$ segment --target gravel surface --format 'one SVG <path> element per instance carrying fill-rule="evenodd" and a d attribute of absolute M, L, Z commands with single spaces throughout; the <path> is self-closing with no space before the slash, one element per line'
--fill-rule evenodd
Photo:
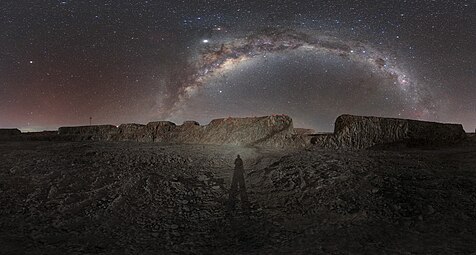
<path fill-rule="evenodd" d="M 310 149 L 298 151 L 278 151 L 230 146 L 209 146 L 189 145 L 163 146 L 151 143 L 107 142 L 0 142 L 0 254 L 350 254 L 470 254 L 476 251 L 476 147 L 473 143 L 458 147 L 438 150 L 372 151 L 339 151 Z M 249 195 L 252 205 L 250 210 L 227 211 L 227 198 L 236 154 L 240 154 L 244 160 Z"/>

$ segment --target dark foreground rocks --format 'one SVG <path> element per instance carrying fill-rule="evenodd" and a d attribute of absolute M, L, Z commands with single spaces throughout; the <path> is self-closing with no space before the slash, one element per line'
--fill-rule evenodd
<path fill-rule="evenodd" d="M 473 143 L 466 146 L 434 150 L 379 151 L 375 150 L 347 151 L 324 150 L 313 148 L 293 152 L 265 150 L 235 146 L 183 145 L 165 146 L 153 143 L 109 142 L 6 142 L 0 143 L 0 240 L 1 254 L 470 254 L 476 250 L 476 148 Z M 240 153 L 245 161 L 248 190 L 252 205 L 251 210 L 228 211 L 226 205 L 234 158 Z"/>
<path fill-rule="evenodd" d="M 225 208 L 233 160 L 239 152 L 245 159 L 247 167 L 255 156 L 255 149 L 229 146 L 162 146 L 150 143 L 109 143 L 108 142 L 14 142 L 0 143 L 0 254 L 198 254 L 211 253 L 222 254 L 227 248 L 235 251 L 249 247 L 256 249 L 267 243 L 264 232 L 259 230 L 259 226 L 267 223 L 254 214 L 243 220 L 238 216 L 236 221 L 229 221 Z M 236 238 L 253 238 L 246 246 L 235 246 Z M 240 235 L 246 226 L 254 230 L 245 235 Z M 259 161 L 266 162 L 266 158 Z"/>
<path fill-rule="evenodd" d="M 299 237 L 280 247 L 279 251 L 302 254 L 471 254 L 476 250 L 476 169 L 473 165 L 476 161 L 474 147 L 469 152 L 465 150 L 429 151 L 358 151 L 334 152 L 323 150 L 312 150 L 284 157 L 268 167 L 250 174 L 249 178 L 255 191 L 255 199 L 268 214 L 275 215 L 275 222 L 288 230 L 299 232 Z"/>

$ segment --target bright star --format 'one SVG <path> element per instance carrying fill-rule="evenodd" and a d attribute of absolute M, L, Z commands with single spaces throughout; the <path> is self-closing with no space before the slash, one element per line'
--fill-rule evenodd
<path fill-rule="evenodd" d="M 209 43 L 209 40 L 207 39 L 205 39 L 201 42 L 205 43 Z"/>

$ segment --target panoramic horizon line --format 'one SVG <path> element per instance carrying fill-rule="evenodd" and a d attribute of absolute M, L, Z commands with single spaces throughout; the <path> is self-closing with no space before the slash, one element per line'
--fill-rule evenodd
<path fill-rule="evenodd" d="M 86 125 L 64 125 L 56 127 L 56 129 L 46 129 L 42 130 L 42 128 L 35 129 L 35 127 L 31 127 L 30 129 L 21 127 L 0 127 L 0 128 L 5 130 L 12 129 L 12 130 L 17 129 L 24 133 L 29 133 L 52 132 L 57 131 L 61 128 L 78 127 L 108 126 L 114 126 L 117 128 L 123 125 L 141 125 L 145 126 L 151 123 L 158 122 L 168 122 L 173 124 L 177 126 L 182 126 L 188 123 L 193 122 L 197 123 L 200 126 L 206 126 L 217 120 L 236 119 L 263 118 L 281 116 L 288 117 L 294 122 L 293 117 L 288 114 L 269 114 L 271 115 L 251 116 L 237 116 L 219 117 L 211 119 L 207 124 L 202 124 L 195 120 L 184 120 L 182 124 L 178 124 L 173 121 L 169 120 L 155 120 L 144 123 L 129 122 L 117 124 L 106 123 L 102 123 Z M 461 123 L 433 121 L 424 120 L 418 119 L 406 118 L 402 118 L 386 116 L 366 115 L 359 115 L 346 113 L 342 113 L 335 117 L 335 120 L 342 116 L 368 117 L 373 118 L 397 119 L 402 120 L 410 120 L 431 123 L 451 124 L 456 125 L 462 125 L 465 132 L 470 133 L 466 131 Z M 293 128 L 311 129 L 319 132 L 313 128 L 307 127 L 295 127 Z M 335 125 L 335 121 L 331 124 Z M 324 132 L 331 132 L 329 131 L 321 131 Z"/>

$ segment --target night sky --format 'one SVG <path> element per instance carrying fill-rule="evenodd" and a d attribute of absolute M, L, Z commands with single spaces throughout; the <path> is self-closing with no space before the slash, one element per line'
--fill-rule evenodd
<path fill-rule="evenodd" d="M 295 126 L 313 128 L 319 131 L 330 131 L 337 116 L 344 113 L 418 119 L 445 122 L 462 123 L 468 132 L 476 128 L 476 0 L 377 0 L 371 1 L 313 0 L 240 0 L 204 1 L 194 0 L 104 1 L 0 0 L 0 127 L 18 127 L 25 131 L 55 129 L 60 126 L 89 124 L 89 116 L 94 124 L 144 123 L 157 120 L 170 120 L 180 124 L 185 120 L 196 120 L 205 125 L 213 118 L 233 116 L 256 116 L 276 114 L 287 114 L 294 118 Z"/>

